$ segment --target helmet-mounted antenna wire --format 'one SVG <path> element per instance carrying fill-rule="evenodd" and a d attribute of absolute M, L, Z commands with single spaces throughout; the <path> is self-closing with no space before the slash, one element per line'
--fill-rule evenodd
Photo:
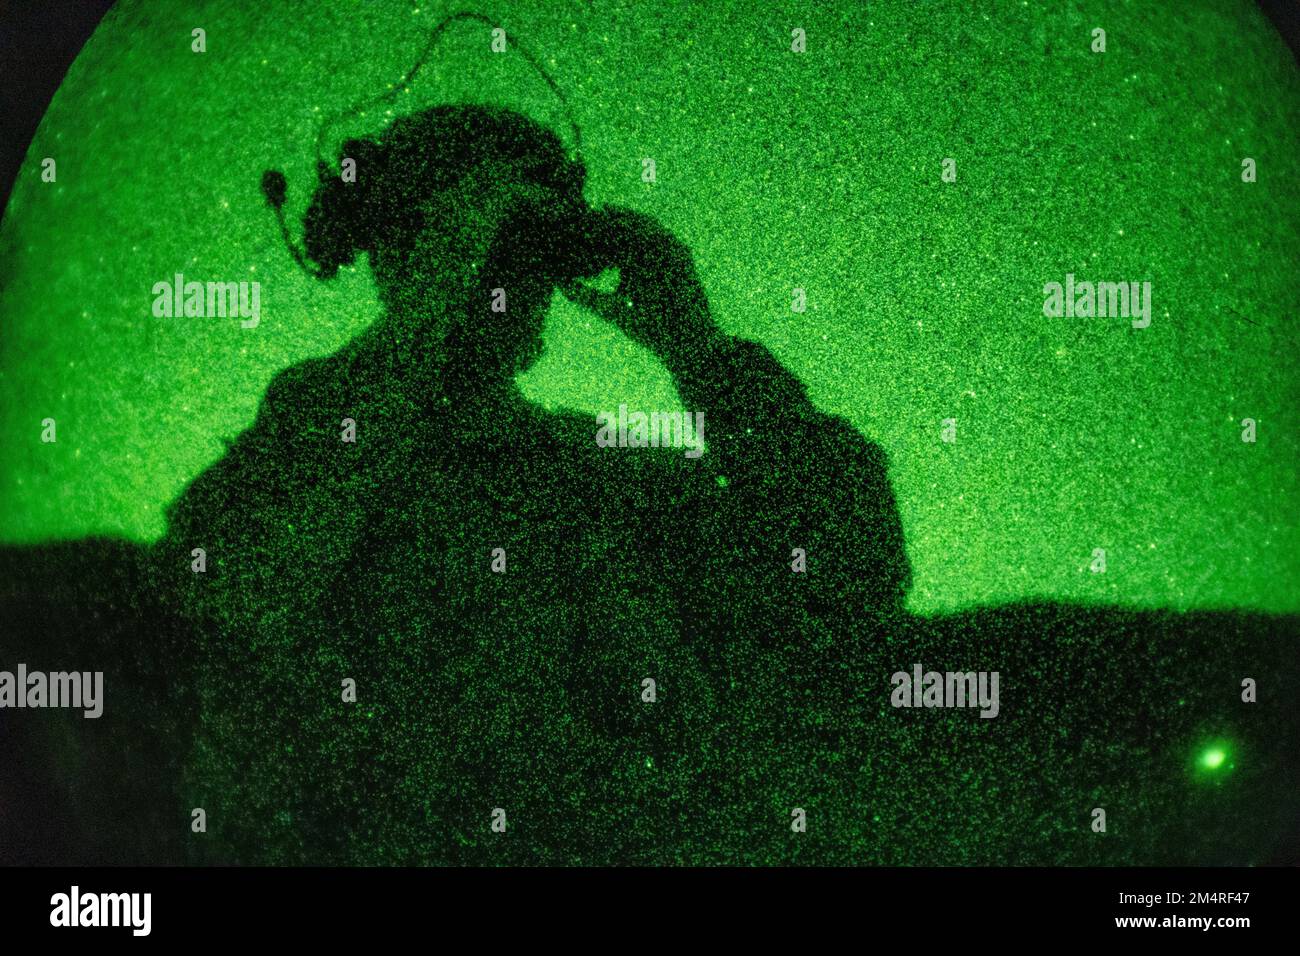
<path fill-rule="evenodd" d="M 409 87 L 430 56 L 438 40 L 454 22 L 474 21 L 505 31 L 496 20 L 481 13 L 470 11 L 463 11 L 447 15 L 433 27 L 425 44 L 414 64 L 391 90 L 362 101 L 326 121 L 319 131 L 316 142 L 317 169 L 329 166 L 324 157 L 324 145 L 330 131 L 342 120 L 355 115 L 368 107 L 379 106 L 394 100 L 401 91 Z M 575 156 L 581 161 L 581 131 L 574 117 L 570 103 L 554 79 L 529 50 L 507 33 L 505 37 L 509 47 L 520 54 L 536 73 L 541 76 L 557 99 L 562 103 L 573 135 Z"/>
<path fill-rule="evenodd" d="M 434 26 L 416 62 L 390 91 L 367 99 L 326 121 L 319 130 L 315 143 L 318 178 L 323 182 L 331 176 L 331 166 L 323 157 L 323 147 L 329 132 L 343 119 L 356 114 L 369 106 L 391 102 L 403 90 L 408 88 L 430 56 L 437 41 L 451 24 L 462 21 L 476 21 L 501 30 L 497 21 L 483 14 L 471 11 L 463 11 L 446 16 Z M 265 170 L 261 184 L 265 199 L 274 212 L 285 244 L 298 266 L 313 277 L 324 278 L 327 273 L 311 264 L 290 235 L 283 211 L 288 186 L 284 175 L 280 170 Z M 540 64 L 532 53 L 507 34 L 507 44 L 523 56 L 526 61 L 544 80 L 563 106 L 573 134 L 575 158 L 581 163 L 581 132 L 568 99 L 550 74 Z"/>

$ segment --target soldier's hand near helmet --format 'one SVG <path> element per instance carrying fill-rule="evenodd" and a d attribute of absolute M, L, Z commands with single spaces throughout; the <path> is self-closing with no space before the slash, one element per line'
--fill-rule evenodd
<path fill-rule="evenodd" d="M 759 343 L 724 334 L 715 325 L 688 247 L 649 216 L 608 206 L 585 217 L 578 232 L 561 238 L 589 260 L 580 276 L 617 267 L 620 279 L 615 292 L 603 292 L 575 279 L 560 286 L 571 300 L 594 311 L 661 358 L 673 378 L 686 409 L 705 413 L 706 451 L 698 466 L 728 493 L 708 498 L 702 514 L 722 552 L 737 556 L 721 578 L 748 582 L 750 586 L 824 616 L 839 608 L 888 614 L 898 610 L 910 578 L 899 515 L 888 483 L 886 456 L 843 419 L 815 408 L 802 382 Z M 806 575 L 791 575 L 788 562 L 795 543 L 817 558 L 818 568 Z"/>
<path fill-rule="evenodd" d="M 567 297 L 601 315 L 634 340 L 669 362 L 687 350 L 696 353 L 721 345 L 724 337 L 712 321 L 705 294 L 694 267 L 690 251 L 680 240 L 650 216 L 620 207 L 609 206 L 589 212 L 570 239 L 588 263 L 583 274 L 594 275 L 611 267 L 619 271 L 619 283 L 615 292 L 605 292 L 578 281 L 561 286 Z"/>

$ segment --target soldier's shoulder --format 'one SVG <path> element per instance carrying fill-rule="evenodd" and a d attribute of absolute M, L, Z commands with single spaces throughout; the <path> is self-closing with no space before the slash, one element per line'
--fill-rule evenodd
<path fill-rule="evenodd" d="M 340 352 L 327 356 L 306 359 L 276 373 L 266 388 L 259 411 L 259 418 L 264 414 L 275 416 L 287 410 L 318 408 L 324 403 L 331 404 L 348 391 L 352 363 L 347 355 Z"/>

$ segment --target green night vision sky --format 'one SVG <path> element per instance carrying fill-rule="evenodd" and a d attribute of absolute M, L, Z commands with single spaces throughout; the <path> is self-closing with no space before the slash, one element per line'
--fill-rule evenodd
<path fill-rule="evenodd" d="M 903 2 L 859 4 L 854 12 L 742 2 L 647 4 L 532 0 L 496 14 L 553 72 L 582 125 L 589 200 L 650 212 L 689 244 L 721 328 L 763 342 L 805 382 L 819 406 L 844 416 L 887 451 L 915 574 L 911 609 L 928 612 L 1035 597 L 1159 607 L 1300 610 L 1295 344 L 1300 248 L 1300 75 L 1281 39 L 1247 0 L 1185 4 L 1172 19 L 1155 3 L 1009 3 L 944 11 Z M 163 532 L 163 508 L 253 420 L 263 390 L 279 369 L 335 350 L 377 317 L 378 299 L 365 261 L 324 284 L 294 268 L 257 186 L 265 168 L 285 169 L 295 230 L 313 186 L 313 145 L 320 122 L 400 78 L 446 7 L 367 2 L 151 5 L 124 0 L 108 16 L 72 67 L 39 128 L 0 228 L 0 541 L 28 542 L 104 533 L 151 541 Z M 521 382 L 528 396 L 543 405 L 579 409 L 679 406 L 663 367 L 618 332 L 557 296 L 547 325 L 547 355 Z M 395 109 L 475 101 L 512 106 L 569 135 L 560 104 L 517 54 L 492 54 L 485 28 L 460 25 Z M 180 271 L 187 279 L 261 282 L 261 323 L 252 330 L 232 318 L 154 318 L 151 287 Z M 1077 279 L 1152 282 L 1152 325 L 1135 330 L 1125 318 L 1044 318 L 1042 286 Z M 378 131 L 384 115 L 347 123 L 338 136 Z M 1094 547 L 1108 550 L 1108 574 L 1088 573 Z M 807 30 L 807 53 L 790 53 L 791 28 Z M 58 443 L 41 444 L 41 420 L 57 419 Z M 41 183 L 41 158 L 57 159 L 57 183 Z M 207 53 L 190 52 L 192 28 L 206 29 Z M 1090 51 L 1091 29 L 1107 30 L 1107 52 Z M 939 440 L 943 419 L 957 419 L 957 443 Z M 1242 158 L 1257 161 L 1258 182 L 1242 183 Z M 807 312 L 791 312 L 793 288 L 807 289 Z M 1240 440 L 1245 417 L 1258 421 L 1257 443 Z M 956 159 L 957 182 L 940 180 L 944 158 Z M 657 182 L 641 181 L 643 158 L 656 160 Z"/>

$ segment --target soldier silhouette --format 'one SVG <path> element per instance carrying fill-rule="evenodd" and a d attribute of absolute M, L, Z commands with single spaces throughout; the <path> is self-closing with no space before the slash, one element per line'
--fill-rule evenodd
<path fill-rule="evenodd" d="M 346 142 L 341 155 L 358 160 L 355 184 L 325 172 L 305 216 L 305 266 L 325 279 L 365 252 L 384 306 L 381 319 L 335 354 L 286 369 L 269 386 L 254 424 L 172 504 L 166 536 L 150 549 L 96 539 L 0 550 L 10 659 L 104 671 L 109 705 L 100 721 L 24 711 L 0 751 L 33 771 L 3 783 L 5 853 L 36 861 L 194 860 L 242 863 L 633 863 L 807 860 L 822 863 L 1127 863 L 1294 860 L 1297 710 L 1282 692 L 1243 702 L 1242 679 L 1273 689 L 1295 681 L 1297 619 L 1229 611 L 1179 613 L 1027 602 L 924 619 L 902 611 L 909 570 L 882 453 L 845 423 L 812 407 L 801 385 L 761 346 L 719 332 L 685 246 L 646 215 L 586 204 L 581 170 L 550 131 L 505 110 L 444 106 L 403 118 L 377 137 Z M 693 460 L 674 448 L 601 448 L 592 419 L 546 412 L 522 399 L 514 377 L 539 356 L 545 311 L 557 292 L 603 316 L 663 360 L 687 409 L 705 414 L 707 451 Z M 890 709 L 890 673 L 916 667 L 1000 672 L 1000 715 Z M 1223 739 L 1237 766 L 1215 783 L 1184 769 L 1194 747 Z M 1097 807 L 1117 824 L 1102 839 L 1086 824 Z M 612 268 L 620 278 L 611 293 L 588 281 Z M 191 808 L 205 809 L 207 832 L 186 829 Z M 283 200 L 283 183 L 270 176 L 267 195 Z"/>
<path fill-rule="evenodd" d="M 334 355 L 293 366 L 271 382 L 254 425 L 173 504 L 160 554 L 205 549 L 206 571 L 184 576 L 188 613 L 222 635 L 203 675 L 235 719 L 279 736 L 317 720 L 322 741 L 336 737 L 334 684 L 351 675 L 387 703 L 385 732 L 401 737 L 460 718 L 460 736 L 490 742 L 496 757 L 457 771 L 442 747 L 373 775 L 371 801 L 397 806 L 396 781 L 414 776 L 429 782 L 520 777 L 536 754 L 554 749 L 568 720 L 587 726 L 592 753 L 551 755 L 585 779 L 606 779 L 619 760 L 682 761 L 701 724 L 715 721 L 725 689 L 777 670 L 786 650 L 807 651 L 837 611 L 869 628 L 900 613 L 909 572 L 883 454 L 846 423 L 814 409 L 801 384 L 762 347 L 718 331 L 686 246 L 648 216 L 617 208 L 593 209 L 582 199 L 584 172 L 553 133 L 515 112 L 446 105 L 400 119 L 375 139 L 347 141 L 341 155 L 356 160 L 356 183 L 324 175 L 304 219 L 306 255 L 322 278 L 367 253 L 384 309 L 381 319 Z M 514 378 L 540 356 L 543 319 L 557 289 L 607 319 L 664 361 L 687 408 L 705 414 L 707 451 L 693 460 L 669 448 L 601 448 L 591 417 L 547 412 L 523 399 Z M 257 734 L 237 763 L 248 786 L 208 781 L 259 830 L 325 770 L 266 750 Z M 317 793 L 315 849 L 334 844 L 342 860 L 362 827 Z M 368 751 L 356 742 L 329 750 L 340 793 L 350 790 Z M 476 712 L 462 698 L 468 676 L 499 685 L 492 707 Z M 635 716 L 646 678 L 664 686 L 653 722 Z M 269 683 L 248 697 L 221 689 L 254 673 Z M 540 785 L 533 790 L 555 816 L 565 789 Z M 393 754 L 367 726 L 371 769 Z M 618 289 L 605 293 L 583 280 L 616 268 Z M 248 773 L 249 765 L 270 761 L 281 772 Z M 296 814 L 285 830 L 301 833 L 304 817 Z M 280 778 L 286 793 L 253 781 Z"/>
<path fill-rule="evenodd" d="M 1176 613 L 1029 602 L 922 619 L 903 610 L 910 573 L 883 452 L 842 420 L 815 409 L 800 382 L 762 346 L 719 331 L 686 246 L 648 215 L 586 203 L 584 170 L 549 129 L 502 108 L 442 106 L 400 118 L 380 134 L 342 144 L 358 175 L 347 182 L 323 161 L 295 260 L 323 280 L 365 255 L 383 306 L 381 318 L 336 353 L 287 368 L 270 383 L 253 425 L 169 507 L 167 534 L 151 548 L 95 539 L 0 550 L 5 649 L 15 660 L 105 670 L 109 706 L 93 728 L 52 713 L 28 713 L 0 738 L 0 763 L 23 761 L 29 774 L 0 776 L 0 853 L 32 862 L 419 863 L 1114 863 L 1295 861 L 1297 707 L 1274 689 L 1295 683 L 1297 619 L 1228 611 Z M 548 412 L 524 400 L 515 378 L 540 356 L 545 313 L 557 293 L 603 317 L 663 361 L 686 408 L 706 420 L 705 454 L 689 459 L 677 448 L 601 447 L 593 419 Z M 1003 704 L 995 721 L 967 711 L 891 710 L 890 673 L 918 667 L 999 672 Z M 1232 775 L 1207 781 L 1184 769 L 1192 746 L 1228 740 Z M 262 183 L 287 238 L 284 177 L 268 172 Z M 1103 839 L 1086 824 L 1096 807 L 1116 824 Z M 1255 704 L 1239 696 L 1244 677 L 1266 689 Z M 193 807 L 205 810 L 206 833 L 185 828 Z M 590 281 L 614 269 L 613 292 Z"/>

